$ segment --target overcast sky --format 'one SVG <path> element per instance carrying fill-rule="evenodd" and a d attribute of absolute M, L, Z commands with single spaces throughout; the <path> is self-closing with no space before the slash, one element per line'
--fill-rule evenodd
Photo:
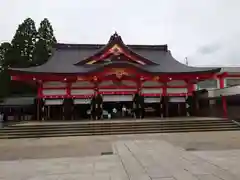
<path fill-rule="evenodd" d="M 71 43 L 106 43 L 111 34 L 117 31 L 122 37 L 126 44 L 167 44 L 174 57 L 183 63 L 186 56 L 189 58 L 189 65 L 240 65 L 240 0 L 0 0 L 0 42 L 5 41 L 10 41 L 15 33 L 17 27 L 25 18 L 30 17 L 35 20 L 37 27 L 42 19 L 46 17 L 50 20 L 53 26 L 58 42 Z"/>

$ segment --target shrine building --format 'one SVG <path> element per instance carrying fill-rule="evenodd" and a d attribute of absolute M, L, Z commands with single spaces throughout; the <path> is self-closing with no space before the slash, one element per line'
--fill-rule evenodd
<path fill-rule="evenodd" d="M 153 109 L 146 112 L 146 116 L 170 117 L 179 116 L 190 116 L 195 114 L 192 106 L 198 106 L 193 103 L 197 84 L 202 81 L 216 79 L 219 88 L 224 88 L 224 78 L 227 72 L 222 72 L 222 69 L 217 67 L 194 67 L 183 64 L 176 60 L 172 55 L 167 45 L 131 45 L 125 44 L 120 35 L 114 33 L 106 44 L 57 44 L 51 57 L 45 64 L 33 67 L 25 68 L 12 68 L 9 70 L 12 80 L 28 82 L 37 86 L 38 90 L 36 101 L 36 119 L 77 119 L 86 118 L 92 96 L 95 94 L 102 94 L 103 100 L 103 109 L 109 112 L 115 107 L 118 108 L 124 106 L 130 109 L 134 93 L 142 94 L 145 98 L 146 109 Z M 223 98 L 222 104 L 223 110 L 226 111 L 226 105 Z"/>

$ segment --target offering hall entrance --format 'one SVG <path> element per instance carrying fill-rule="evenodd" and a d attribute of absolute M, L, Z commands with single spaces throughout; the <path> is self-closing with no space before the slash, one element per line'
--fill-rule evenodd
<path fill-rule="evenodd" d="M 169 117 L 175 117 L 186 116 L 187 112 L 186 111 L 186 102 L 185 97 L 170 97 L 168 104 L 168 107 Z"/>
<path fill-rule="evenodd" d="M 125 118 L 129 118 L 133 116 L 132 113 L 132 102 L 133 96 L 131 95 L 104 95 L 103 98 L 103 118 L 106 119 L 106 118 L 108 119 Z"/>

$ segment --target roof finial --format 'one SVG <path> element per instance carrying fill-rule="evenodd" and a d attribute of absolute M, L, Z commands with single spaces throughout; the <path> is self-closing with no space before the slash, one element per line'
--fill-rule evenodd
<path fill-rule="evenodd" d="M 117 31 L 115 31 L 114 36 L 117 37 L 118 35 Z"/>
<path fill-rule="evenodd" d="M 189 64 L 188 57 L 185 57 L 185 64 L 188 65 Z"/>

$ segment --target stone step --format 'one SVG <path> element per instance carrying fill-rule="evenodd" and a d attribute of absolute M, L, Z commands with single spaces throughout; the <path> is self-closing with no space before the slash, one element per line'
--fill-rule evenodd
<path fill-rule="evenodd" d="M 168 129 L 162 130 L 148 130 L 148 129 L 136 131 L 132 132 L 133 131 L 121 131 L 103 132 L 105 131 L 99 132 L 90 132 L 92 133 L 76 132 L 67 133 L 63 132 L 59 133 L 41 134 L 41 135 L 29 134 L 21 135 L 23 134 L 11 135 L 4 135 L 0 136 L 0 139 L 8 139 L 27 138 L 36 138 L 53 137 L 57 137 L 76 136 L 83 136 L 102 135 L 110 135 L 137 134 L 142 134 L 161 133 L 176 133 L 193 132 L 197 132 L 216 131 L 237 131 L 240 129 L 237 127 L 231 127 L 233 128 L 226 127 L 222 127 L 220 128 L 206 128 L 198 129 L 200 128 L 194 129 L 184 129 L 172 130 Z"/>
<path fill-rule="evenodd" d="M 168 127 L 146 127 L 148 126 L 140 127 L 134 127 L 136 128 L 130 127 L 124 127 L 106 128 L 84 128 L 78 129 L 80 128 L 71 129 L 65 128 L 67 129 L 57 129 L 43 130 L 25 131 L 14 130 L 3 132 L 2 131 L 0 135 L 6 134 L 26 134 L 30 133 L 35 134 L 40 134 L 45 133 L 43 134 L 50 133 L 60 133 L 64 131 L 65 132 L 104 132 L 102 131 L 106 132 L 123 131 L 128 131 L 147 130 L 173 130 L 190 129 L 188 130 L 195 129 L 214 128 L 222 128 L 222 127 L 226 128 L 230 128 L 234 127 L 235 128 L 240 128 L 236 125 L 234 124 L 231 124 L 227 125 L 206 125 L 190 126 L 184 126 L 180 127 L 176 126 Z"/>
<path fill-rule="evenodd" d="M 61 128 L 62 126 L 63 128 L 70 127 L 104 127 L 123 126 L 131 126 L 150 125 L 172 125 L 176 124 L 187 125 L 196 125 L 200 123 L 201 124 L 214 124 L 218 123 L 229 124 L 233 123 L 232 121 L 228 120 L 212 120 L 206 121 L 208 120 L 200 121 L 195 121 L 188 120 L 190 121 L 168 121 L 160 122 L 162 121 L 142 122 L 131 122 L 119 123 L 121 122 L 115 123 L 108 122 L 100 123 L 74 123 L 68 122 L 71 124 L 51 124 L 47 125 L 45 124 L 33 125 L 23 124 L 21 125 L 7 126 L 2 129 L 9 129 L 9 130 L 17 128 L 18 129 L 26 129 L 33 128 L 31 129 L 49 128 L 53 127 L 53 128 L 57 127 Z"/>
<path fill-rule="evenodd" d="M 173 120 L 165 121 L 148 121 L 135 121 L 126 122 L 128 121 L 120 122 L 97 122 L 73 123 L 69 122 L 69 124 L 56 124 L 58 123 L 48 125 L 47 123 L 43 124 L 26 124 L 16 125 L 5 127 L 0 130 L 0 138 L 30 138 L 51 137 L 74 136 L 104 135 L 130 134 L 153 133 L 188 132 L 215 131 L 240 130 L 240 126 L 232 121 L 228 120 L 195 120 L 171 121 Z"/>
<path fill-rule="evenodd" d="M 83 131 L 87 130 L 88 131 L 103 130 L 107 131 L 111 130 L 112 131 L 120 129 L 132 130 L 137 129 L 151 129 L 149 128 L 158 129 L 171 129 L 176 128 L 174 129 L 190 128 L 199 127 L 197 128 L 210 127 L 237 127 L 239 126 L 233 123 L 217 123 L 213 124 L 203 123 L 199 123 L 197 124 L 188 124 L 190 125 L 182 124 L 162 125 L 157 124 L 145 125 L 136 125 L 132 126 L 126 125 L 117 126 L 107 127 L 103 126 L 99 127 L 90 127 L 92 126 L 86 127 L 58 127 L 58 126 L 46 128 L 40 128 L 36 129 L 36 128 L 33 129 L 30 127 L 26 129 L 18 129 L 17 127 L 14 129 L 3 129 L 0 131 L 0 135 L 6 133 L 32 133 L 37 132 L 46 133 L 50 131 Z"/>

